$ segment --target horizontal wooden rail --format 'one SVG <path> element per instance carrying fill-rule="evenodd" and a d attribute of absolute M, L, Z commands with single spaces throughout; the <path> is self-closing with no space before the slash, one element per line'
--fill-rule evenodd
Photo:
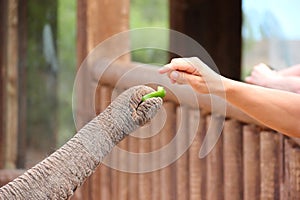
<path fill-rule="evenodd" d="M 271 130 L 265 126 L 225 100 L 214 95 L 196 94 L 191 87 L 171 84 L 168 78 L 159 74 L 157 71 L 159 66 L 152 65 L 134 62 L 116 62 L 110 63 L 104 59 L 97 59 L 101 61 L 91 62 L 93 66 L 91 72 L 91 76 L 94 80 L 94 84 L 99 84 L 107 85 L 111 87 L 119 87 L 128 88 L 135 85 L 144 84 L 154 87 L 158 85 L 162 85 L 167 89 L 167 94 L 164 100 L 167 101 L 171 101 L 179 105 L 180 104 L 186 105 L 192 108 L 198 108 L 207 113 L 212 113 L 212 103 L 213 101 L 215 106 L 214 113 L 224 115 L 229 118 L 232 118 L 244 123 L 257 125 L 264 130 Z M 300 138 L 291 138 L 299 145 L 300 145 Z M 224 113 L 224 105 L 226 105 L 226 113 Z M 196 95 L 197 102 L 192 98 Z"/>
<path fill-rule="evenodd" d="M 188 106 L 192 108 L 200 108 L 205 111 L 209 113 L 212 111 L 212 102 L 214 102 L 215 108 L 215 112 L 220 114 L 224 114 L 224 107 L 221 105 L 226 105 L 226 116 L 232 118 L 236 119 L 242 122 L 255 124 L 261 126 L 261 123 L 255 120 L 234 106 L 228 103 L 219 97 L 214 95 L 210 95 L 196 94 L 189 86 L 175 85 L 171 84 L 169 80 L 166 76 L 159 75 L 157 71 L 158 67 L 153 65 L 131 62 L 130 63 L 120 62 L 109 63 L 108 61 L 102 60 L 104 61 L 90 62 L 95 66 L 91 72 L 92 73 L 91 77 L 95 80 L 95 84 L 99 84 L 98 83 L 112 87 L 119 87 L 128 88 L 132 86 L 142 84 L 146 84 L 154 87 L 157 85 L 161 85 L 165 87 L 167 91 L 167 94 L 164 101 L 171 101 L 178 104 L 183 104 Z M 192 98 L 195 96 L 197 98 Z"/>

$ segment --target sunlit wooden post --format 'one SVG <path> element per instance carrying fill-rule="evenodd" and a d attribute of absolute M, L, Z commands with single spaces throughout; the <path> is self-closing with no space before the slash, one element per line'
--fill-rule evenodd
<path fill-rule="evenodd" d="M 269 131 L 262 131 L 260 134 L 260 161 L 261 183 L 261 192 L 260 197 L 263 199 L 275 199 L 280 197 L 279 184 L 279 153 L 278 149 L 279 145 L 279 136 L 273 132 Z"/>
<path fill-rule="evenodd" d="M 78 68 L 79 67 L 90 51 L 100 43 L 114 34 L 127 30 L 129 26 L 129 0 L 124 0 L 120 1 L 116 0 L 109 1 L 101 0 L 97 1 L 91 0 L 77 0 L 77 46 L 78 44 L 77 53 Z M 95 192 L 98 186 L 100 193 L 101 199 L 111 199 L 112 194 L 111 177 L 110 178 L 111 170 L 107 167 L 102 165 L 97 171 L 90 181 L 86 182 L 83 191 L 89 191 L 89 184 L 99 183 L 98 178 L 100 181 L 100 185 L 93 186 Z M 77 98 L 77 102 L 79 106 L 77 111 L 77 115 L 85 115 L 86 117 L 79 122 L 80 126 L 84 125 L 92 116 L 88 113 L 84 113 L 85 108 L 89 106 L 90 98 L 95 91 L 89 91 L 91 77 L 90 72 L 86 72 L 83 76 L 80 86 Z M 110 101 L 110 96 L 104 99 L 101 95 L 101 110 L 104 110 Z M 123 48 L 128 49 L 128 42 L 126 41 L 122 44 L 120 43 L 118 48 Z M 121 58 L 125 61 L 129 61 L 130 57 L 129 56 Z M 88 192 L 83 192 L 87 194 L 82 196 L 86 199 L 89 199 Z M 112 94 L 109 92 L 103 95 Z M 107 90 L 112 90 L 112 88 L 107 88 Z M 93 199 L 100 198 L 95 196 Z M 114 178 L 114 181 L 119 181 L 115 178 Z M 114 171 L 115 175 L 118 172 Z M 113 177 L 118 177 L 118 173 L 117 176 L 113 176 Z"/>
<path fill-rule="evenodd" d="M 242 131 L 242 125 L 238 121 L 234 120 L 226 120 L 224 127 L 223 140 L 223 145 L 224 167 L 224 199 L 233 200 L 235 199 L 238 200 L 243 198 L 243 166 L 242 151 L 243 143 L 242 136 L 243 138 Z"/>
<path fill-rule="evenodd" d="M 211 151 L 206 157 L 207 181 L 206 189 L 207 191 L 206 195 L 206 199 L 217 200 L 222 198 L 224 193 L 223 171 L 223 143 L 222 134 Z M 212 126 L 213 131 L 210 133 L 214 134 L 218 132 L 218 128 L 220 127 L 223 122 L 222 117 L 221 117 L 217 115 L 211 115 L 207 116 L 207 127 Z"/>
<path fill-rule="evenodd" d="M 260 156 L 259 151 L 260 153 L 259 132 L 258 127 L 253 125 L 245 125 L 243 128 L 243 170 L 244 184 L 243 192 L 244 190 L 243 198 L 246 200 L 258 199 L 260 195 Z"/>
<path fill-rule="evenodd" d="M 206 133 L 206 119 L 204 114 L 199 113 L 203 111 L 192 109 L 189 112 L 190 119 L 189 120 L 189 132 L 190 136 L 196 133 L 195 137 L 192 144 L 189 149 L 189 196 L 191 200 L 206 199 L 206 175 L 207 171 L 206 160 L 205 158 L 199 159 L 199 153 L 200 149 L 203 142 L 203 139 Z"/>
<path fill-rule="evenodd" d="M 161 169 L 161 199 L 165 200 L 169 200 L 174 199 L 176 195 L 176 191 L 174 190 L 176 181 L 175 174 L 175 164 L 173 163 Z M 174 103 L 170 102 L 164 102 L 164 107 L 166 111 L 167 117 L 166 122 L 163 129 L 162 130 L 162 136 L 161 141 L 162 145 L 166 145 L 168 143 L 172 140 L 176 133 L 176 106 Z M 161 158 L 161 162 L 163 162 L 168 159 L 167 158 L 168 155 L 162 153 Z M 176 150 L 176 149 L 172 150 L 175 154 Z"/>
<path fill-rule="evenodd" d="M 188 143 L 189 135 L 189 108 L 184 106 L 181 106 L 177 108 L 177 134 L 183 135 L 181 137 L 181 139 L 176 140 L 177 144 L 176 147 L 177 147 L 176 151 L 178 159 L 176 162 L 176 191 L 177 193 L 176 198 L 179 199 L 189 199 L 189 169 L 188 150 L 184 152 L 184 154 L 180 156 L 183 152 L 182 152 L 185 147 L 187 147 Z"/>
<path fill-rule="evenodd" d="M 17 160 L 18 136 L 18 97 L 19 99 L 18 90 L 18 63 L 19 59 L 18 50 L 19 46 L 18 29 L 18 1 L 14 0 L 10 1 L 2 1 L 0 5 L 1 7 L 1 26 L 1 36 L 3 41 L 1 45 L 0 66 L 1 71 L 0 84 L 1 99 L 0 101 L 1 105 L 1 109 L 0 140 L 1 143 L 0 158 L 1 161 L 0 168 L 9 168 L 11 169 L 16 168 Z"/>

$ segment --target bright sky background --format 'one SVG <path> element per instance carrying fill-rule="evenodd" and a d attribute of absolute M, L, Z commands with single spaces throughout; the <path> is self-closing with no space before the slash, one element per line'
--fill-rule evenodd
<path fill-rule="evenodd" d="M 264 20 L 263 24 L 267 23 L 265 17 L 266 12 L 272 13 L 275 17 L 279 25 L 279 30 L 283 36 L 287 39 L 300 40 L 300 0 L 243 0 L 243 10 L 250 18 L 251 23 L 254 29 L 255 37 L 257 37 L 257 33 L 259 36 L 259 28 L 256 27 L 260 25 L 265 28 L 265 25 L 261 25 Z M 271 29 L 275 31 L 277 30 Z"/>

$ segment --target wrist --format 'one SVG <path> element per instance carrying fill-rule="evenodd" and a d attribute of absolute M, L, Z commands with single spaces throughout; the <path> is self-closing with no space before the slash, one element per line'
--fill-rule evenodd
<path fill-rule="evenodd" d="M 232 80 L 228 78 L 221 76 L 220 77 L 220 78 L 215 85 L 218 87 L 215 87 L 211 93 L 216 95 L 225 99 L 226 94 L 227 92 L 230 88 L 230 87 Z"/>
<path fill-rule="evenodd" d="M 235 91 L 238 86 L 236 85 L 240 83 L 240 82 L 224 77 L 222 77 L 222 91 L 219 91 L 217 95 L 220 97 L 221 97 L 225 99 L 225 98 L 230 97 L 231 94 L 237 92 Z"/>

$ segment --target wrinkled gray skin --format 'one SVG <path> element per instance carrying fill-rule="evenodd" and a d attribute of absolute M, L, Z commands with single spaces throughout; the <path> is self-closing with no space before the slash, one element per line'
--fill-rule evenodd
<path fill-rule="evenodd" d="M 150 120 L 158 111 L 162 104 L 162 98 L 151 98 L 140 104 L 142 96 L 155 90 L 145 86 L 136 86 L 127 90 L 114 100 L 106 110 L 96 117 L 86 125 L 71 139 L 59 149 L 47 158 L 22 175 L 6 185 L 0 188 L 0 200 L 25 199 L 27 200 L 32 199 L 68 199 L 81 184 L 93 173 L 95 169 L 118 142 L 119 142 L 127 135 Z"/>

